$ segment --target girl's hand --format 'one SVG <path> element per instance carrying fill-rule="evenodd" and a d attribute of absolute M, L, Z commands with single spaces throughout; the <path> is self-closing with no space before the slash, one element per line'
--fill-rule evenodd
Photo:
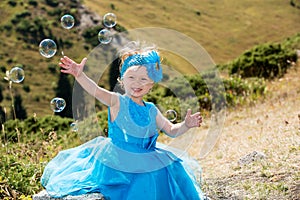
<path fill-rule="evenodd" d="M 201 126 L 202 120 L 202 115 L 201 117 L 200 112 L 197 112 L 193 114 L 191 114 L 191 109 L 188 109 L 186 114 L 184 123 L 186 127 L 190 128 L 197 127 Z"/>
<path fill-rule="evenodd" d="M 85 64 L 87 60 L 87 58 L 83 58 L 80 64 L 77 63 L 73 61 L 73 60 L 66 56 L 63 56 L 60 61 L 59 66 L 62 67 L 61 72 L 73 75 L 75 78 L 79 76 L 82 72 Z"/>

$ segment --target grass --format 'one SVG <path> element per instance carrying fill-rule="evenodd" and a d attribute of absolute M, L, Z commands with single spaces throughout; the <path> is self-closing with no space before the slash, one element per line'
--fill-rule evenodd
<path fill-rule="evenodd" d="M 248 49 L 259 43 L 280 41 L 297 33 L 300 29 L 298 21 L 298 10 L 286 1 L 277 1 L 273 0 L 263 1 L 239 1 L 229 0 L 216 2 L 207 0 L 203 1 L 189 0 L 185 1 L 177 0 L 171 0 L 131 1 L 127 0 L 117 1 L 107 1 L 86 0 L 82 3 L 101 16 L 108 12 L 113 12 L 117 15 L 118 23 L 128 29 L 147 27 L 156 27 L 173 29 L 190 37 L 204 47 L 216 64 L 225 63 L 235 58 Z M 18 39 L 15 31 L 16 25 L 11 25 L 12 30 L 8 32 L 1 32 L 0 39 L 2 47 L 0 51 L 0 65 L 8 70 L 17 64 L 22 64 L 25 68 L 25 79 L 23 83 L 13 85 L 14 92 L 22 95 L 28 115 L 36 114 L 42 116 L 51 114 L 49 107 L 49 102 L 55 96 L 54 89 L 58 80 L 58 73 L 54 74 L 49 73 L 48 64 L 54 64 L 58 67 L 61 49 L 57 53 L 52 59 L 46 59 L 40 56 L 37 45 L 29 44 Z M 44 17 L 50 25 L 53 36 L 73 42 L 73 47 L 69 49 L 64 49 L 64 53 L 79 61 L 89 53 L 84 48 L 83 38 L 78 37 L 79 33 L 76 27 L 70 31 L 62 29 L 56 17 L 48 16 L 46 11 L 54 10 L 43 2 L 39 2 L 37 7 L 29 5 L 27 1 L 18 1 L 15 7 L 9 6 L 8 0 L 0 2 L 1 25 L 9 24 L 12 18 L 17 14 L 27 10 L 34 16 Z M 173 55 L 168 55 L 174 66 L 184 73 L 192 73 L 187 66 L 187 61 L 180 59 L 173 59 Z M 9 94 L 5 82 L 2 82 L 3 93 L 5 97 L 0 106 L 10 109 L 10 100 L 6 98 Z M 22 88 L 24 83 L 30 87 L 30 92 L 26 93 Z M 71 9 L 64 6 L 65 10 Z M 5 75 L 1 72 L 0 77 Z"/>
<path fill-rule="evenodd" d="M 278 1 L 274 0 L 262 1 L 256 0 L 236 1 L 232 0 L 220 1 L 214 1 L 206 0 L 202 1 L 192 0 L 183 1 L 179 0 L 169 0 L 131 1 L 127 0 L 117 1 L 113 1 L 105 0 L 100 2 L 96 0 L 85 0 L 84 4 L 101 16 L 108 12 L 114 12 L 117 16 L 118 22 L 127 28 L 128 30 L 137 28 L 150 27 L 154 27 L 169 28 L 180 32 L 192 38 L 206 49 L 216 63 L 225 63 L 235 58 L 246 50 L 258 44 L 268 42 L 278 42 L 300 31 L 298 10 L 290 5 L 288 1 Z"/>
<path fill-rule="evenodd" d="M 268 81 L 268 94 L 264 101 L 259 101 L 252 105 L 236 107 L 232 110 L 228 110 L 224 127 L 217 144 L 207 157 L 200 159 L 199 154 L 200 147 L 203 145 L 204 138 L 208 127 L 204 127 L 200 129 L 198 135 L 190 149 L 190 154 L 198 158 L 203 168 L 204 190 L 214 199 L 297 199 L 299 196 L 300 164 L 298 156 L 300 152 L 300 123 L 298 106 L 300 102 L 299 66 L 291 69 L 283 78 L 273 81 Z M 238 159 L 254 151 L 262 152 L 266 155 L 266 159 L 257 161 L 246 165 L 238 165 Z M 206 123 L 209 124 L 208 118 Z"/>
<path fill-rule="evenodd" d="M 209 155 L 202 159 L 198 156 L 209 127 L 209 113 L 205 120 L 202 128 L 197 129 L 197 134 L 188 150 L 190 154 L 198 159 L 203 169 L 203 190 L 214 199 L 277 199 L 290 199 L 299 194 L 300 166 L 298 157 L 300 152 L 299 117 L 300 90 L 299 71 L 299 66 L 290 69 L 287 75 L 280 79 L 268 82 L 268 95 L 264 101 L 258 101 L 249 105 L 243 105 L 227 111 L 223 131 L 216 145 Z M 173 0 L 164 1 L 160 0 L 140 1 L 125 0 L 117 1 L 107 1 L 85 0 L 84 4 L 102 16 L 107 12 L 113 12 L 117 14 L 119 24 L 129 29 L 145 27 L 161 27 L 173 29 L 183 33 L 194 39 L 206 49 L 216 63 L 226 63 L 253 46 L 260 43 L 280 41 L 300 31 L 299 16 L 299 10 L 291 6 L 288 1 L 279 1 L 271 0 L 265 1 L 253 0 L 239 1 L 229 0 L 218 2 L 207 0 L 203 1 L 189 0 L 185 1 Z M 57 64 L 60 56 L 59 52 L 53 59 L 44 59 L 39 55 L 37 46 L 31 46 L 32 49 L 23 48 L 27 45 L 17 39 L 15 34 L 12 30 L 12 34 L 0 34 L 0 42 L 5 47 L 0 49 L 0 65 L 9 69 L 15 64 L 20 63 L 25 66 L 25 81 L 21 84 L 13 84 L 13 93 L 21 93 L 29 115 L 37 114 L 38 117 L 52 113 L 49 107 L 49 102 L 54 96 L 53 89 L 57 83 L 58 73 L 52 75 L 47 68 L 49 64 Z M 8 166 L 8 173 L 13 165 L 24 166 L 30 166 L 34 173 L 41 174 L 42 163 L 54 156 L 59 150 L 69 147 L 70 138 L 64 138 L 59 141 L 55 139 L 53 131 L 48 133 L 50 138 L 32 143 L 21 137 L 23 142 L 14 147 L 2 145 L 1 155 L 5 155 L 5 159 L 13 155 L 17 155 L 18 161 L 12 160 L 12 166 Z M 64 51 L 65 55 L 70 55 L 78 61 L 87 54 L 83 47 L 83 42 L 77 38 L 77 31 L 67 33 L 58 26 L 53 26 L 53 33 L 61 38 L 71 40 L 74 44 L 73 48 Z M 12 16 L 24 9 L 19 5 L 14 9 L 7 5 L 7 1 L 1 1 L 0 6 L 1 25 L 9 22 Z M 267 154 L 267 159 L 242 166 L 238 165 L 237 161 L 243 156 L 256 150 Z M 0 105 L 8 109 L 11 107 L 7 82 L 3 81 L 5 99 Z M 3 176 L 0 176 L 0 190 L 13 194 L 16 188 L 4 188 Z M 34 184 L 38 184 L 38 175 L 29 177 L 19 177 Z M 180 59 L 175 62 L 178 67 L 187 65 L 186 61 Z M 23 92 L 23 84 L 30 85 L 30 93 Z M 36 13 L 33 7 L 27 6 L 34 13 L 43 16 L 44 12 Z M 182 67 L 182 74 L 191 72 Z M 73 145 L 79 144 L 79 140 L 75 138 Z M 43 129 L 37 134 L 44 134 Z M 176 59 L 169 54 L 172 61 Z M 42 188 L 38 185 L 36 191 Z"/>

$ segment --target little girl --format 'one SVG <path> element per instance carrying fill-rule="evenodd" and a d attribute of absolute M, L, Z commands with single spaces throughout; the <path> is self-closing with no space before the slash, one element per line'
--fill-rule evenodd
<path fill-rule="evenodd" d="M 171 152 L 157 146 L 156 142 L 159 129 L 171 137 L 176 137 L 184 133 L 191 128 L 200 126 L 202 119 L 199 112 L 192 114 L 189 108 L 183 122 L 174 124 L 167 120 L 153 103 L 143 101 L 143 97 L 150 91 L 154 84 L 160 81 L 163 75 L 157 48 L 142 48 L 126 49 L 120 57 L 122 61 L 120 68 L 120 81 L 125 91 L 123 95 L 102 88 L 84 74 L 83 69 L 87 59 L 83 59 L 79 65 L 65 55 L 59 64 L 62 68 L 61 72 L 73 75 L 78 83 L 88 92 L 108 107 L 108 138 L 100 136 L 75 148 L 62 151 L 52 160 L 47 165 L 40 181 L 51 197 L 62 197 L 68 195 L 78 195 L 98 192 L 104 195 L 105 199 L 116 200 L 193 200 L 203 199 L 203 194 L 194 176 L 183 161 Z"/>

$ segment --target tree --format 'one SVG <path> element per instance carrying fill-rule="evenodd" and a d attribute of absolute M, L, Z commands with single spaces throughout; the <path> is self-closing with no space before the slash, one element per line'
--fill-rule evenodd
<path fill-rule="evenodd" d="M 121 93 L 123 92 L 119 85 L 117 80 L 120 75 L 119 68 L 121 61 L 118 57 L 117 59 L 116 59 L 110 64 L 109 73 L 109 80 L 110 90 L 113 91 L 119 92 Z"/>
<path fill-rule="evenodd" d="M 12 113 L 14 120 L 15 118 L 20 119 L 22 120 L 27 118 L 27 114 L 26 110 L 22 104 L 22 96 L 19 94 L 17 94 L 14 98 L 14 100 L 12 112 L 14 113 Z"/>
<path fill-rule="evenodd" d="M 57 88 L 55 89 L 56 97 L 59 97 L 64 99 L 66 103 L 66 107 L 60 112 L 55 113 L 55 114 L 60 116 L 63 117 L 73 118 L 72 109 L 72 89 L 70 81 L 67 74 L 61 73 L 58 81 Z"/>

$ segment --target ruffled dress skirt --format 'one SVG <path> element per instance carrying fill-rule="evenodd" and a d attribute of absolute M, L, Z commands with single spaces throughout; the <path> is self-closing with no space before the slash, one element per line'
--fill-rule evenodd
<path fill-rule="evenodd" d="M 67 195 L 78 195 L 90 193 L 100 193 L 104 195 L 105 199 L 114 200 L 194 200 L 203 199 L 203 195 L 196 177 L 201 169 L 197 162 L 193 159 L 187 156 L 180 156 L 176 155 L 179 151 L 171 150 L 162 144 L 156 142 L 158 135 L 156 127 L 155 117 L 157 113 L 157 109 L 153 104 L 145 102 L 145 106 L 141 106 L 135 105 L 127 96 L 120 96 L 120 110 L 117 117 L 113 122 L 109 119 L 109 136 L 105 137 L 99 136 L 77 147 L 62 151 L 53 159 L 48 163 L 41 178 L 41 182 L 51 197 L 63 197 Z M 141 117 L 148 116 L 148 120 Z M 138 115 L 144 112 L 143 116 Z"/>
<path fill-rule="evenodd" d="M 45 187 L 50 196 L 58 198 L 68 195 L 79 195 L 89 193 L 102 193 L 106 199 L 115 200 L 164 200 L 168 199 L 173 200 L 190 200 L 203 199 L 203 197 L 199 184 L 196 180 L 194 171 L 189 165 L 197 166 L 196 161 L 188 157 L 184 158 L 185 160 L 177 158 L 174 154 L 163 149 L 155 148 L 155 153 L 147 158 L 158 159 L 162 160 L 158 165 L 154 159 L 155 166 L 148 160 L 141 164 L 141 158 L 130 158 L 126 157 L 126 163 L 119 157 L 115 157 L 119 154 L 119 148 L 114 145 L 109 138 L 100 136 L 84 144 L 74 148 L 62 151 L 52 160 L 48 164 L 45 169 L 41 181 L 42 185 Z M 173 156 L 172 160 L 164 161 L 164 156 Z"/>

